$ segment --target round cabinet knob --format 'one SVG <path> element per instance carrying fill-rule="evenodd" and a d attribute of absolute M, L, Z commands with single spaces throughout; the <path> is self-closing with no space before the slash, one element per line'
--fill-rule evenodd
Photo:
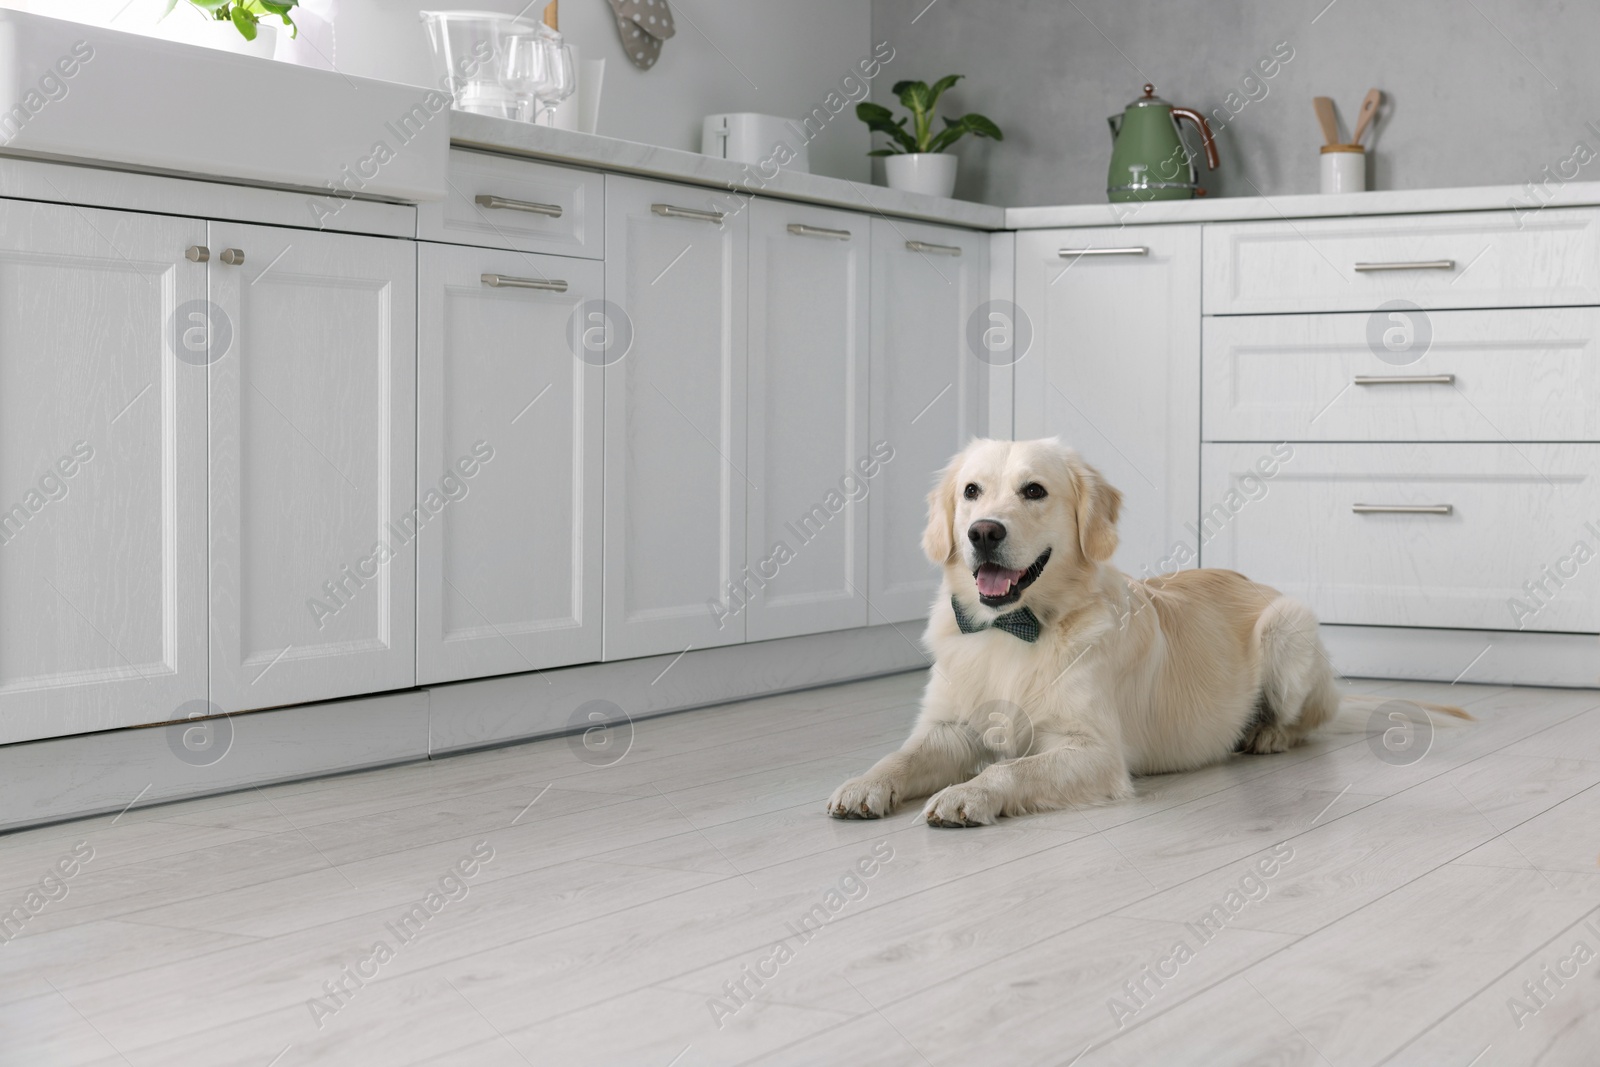
<path fill-rule="evenodd" d="M 241 249 L 233 248 L 227 248 L 221 253 L 220 258 L 223 263 L 230 265 L 242 265 L 245 260 L 245 254 Z"/>
<path fill-rule="evenodd" d="M 209 248 L 203 245 L 195 245 L 189 247 L 185 253 L 185 257 L 190 261 L 198 263 L 204 263 L 208 261 L 210 257 L 210 253 Z"/>

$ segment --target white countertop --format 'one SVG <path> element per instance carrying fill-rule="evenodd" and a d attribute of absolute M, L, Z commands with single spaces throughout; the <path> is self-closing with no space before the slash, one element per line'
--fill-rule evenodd
<path fill-rule="evenodd" d="M 895 191 L 885 187 L 811 174 L 781 170 L 769 181 L 764 181 L 756 167 L 690 152 L 454 111 L 450 112 L 450 139 L 455 146 L 694 184 L 722 190 L 724 194 L 749 193 L 984 230 L 1004 229 L 1006 210 L 995 206 Z"/>
<path fill-rule="evenodd" d="M 1310 194 L 1207 198 L 1161 202 L 1025 207 L 1005 209 L 1005 229 L 1114 226 L 1190 222 L 1285 219 L 1510 209 L 1516 207 L 1532 210 L 1541 207 L 1600 205 L 1600 182 L 1573 182 L 1541 193 L 1524 186 L 1494 186 L 1382 191 L 1332 195 Z"/>
<path fill-rule="evenodd" d="M 884 187 L 817 175 L 784 171 L 765 182 L 754 167 L 695 153 L 451 111 L 450 138 L 456 146 L 719 188 L 729 195 L 744 192 L 986 230 L 1020 230 L 1066 227 L 1108 227 L 1169 223 L 1316 218 L 1600 205 L 1600 182 L 1572 182 L 1553 189 L 1536 190 L 1527 186 L 1494 186 L 1382 191 L 1334 195 L 1306 194 L 1218 198 L 1121 204 L 1102 203 L 1008 208 L 900 192 Z"/>
<path fill-rule="evenodd" d="M 4 154 L 270 187 L 313 190 L 326 216 L 339 212 L 338 196 L 353 192 L 369 199 L 416 202 L 446 198 L 447 95 L 426 88 L 362 78 L 13 10 L 0 11 L 0 100 L 6 101 L 0 141 Z M 270 115 L 253 106 L 246 120 L 240 101 L 270 102 Z"/>

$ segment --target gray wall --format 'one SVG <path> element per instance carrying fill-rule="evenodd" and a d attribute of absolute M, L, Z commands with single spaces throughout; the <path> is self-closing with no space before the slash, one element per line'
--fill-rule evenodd
<path fill-rule="evenodd" d="M 898 51 L 893 76 L 928 80 L 953 72 L 969 76 L 945 98 L 954 113 L 977 110 L 994 119 L 1008 135 L 1003 145 L 964 140 L 958 197 L 1008 205 L 1103 202 L 1110 141 L 1105 118 L 1136 97 L 1148 79 L 1167 100 L 1211 114 L 1232 92 L 1245 99 L 1244 76 L 1281 41 L 1295 53 L 1274 79 L 1249 86 L 1255 96 L 1217 135 L 1222 169 L 1201 181 L 1213 196 L 1316 192 L 1320 135 L 1310 101 L 1315 94 L 1334 97 L 1347 137 L 1363 95 L 1373 85 L 1386 91 L 1375 144 L 1369 134 L 1369 188 L 1398 189 L 1525 183 L 1570 159 L 1579 140 L 1600 154 L 1600 120 L 1599 5 L 1571 0 L 1333 0 L 1222 0 L 1162 5 L 1121 0 L 934 0 L 872 0 L 873 39 L 890 41 Z M 1578 168 L 1577 180 L 1600 180 L 1600 161 Z M 888 78 L 874 88 L 874 99 L 891 104 Z"/>
<path fill-rule="evenodd" d="M 698 152 L 702 117 L 709 113 L 751 111 L 784 116 L 801 116 L 818 107 L 858 60 L 871 55 L 870 9 L 866 0 L 808 0 L 780 4 L 769 0 L 691 0 L 675 7 L 677 35 L 665 44 L 660 61 L 648 73 L 634 68 L 624 57 L 607 0 L 563 0 L 560 10 L 562 31 L 589 58 L 605 58 L 606 69 L 598 131 L 605 136 Z M 339 66 L 351 73 L 432 84 L 426 36 L 417 21 L 417 10 L 458 7 L 514 13 L 526 7 L 529 0 L 480 0 L 454 5 L 436 0 L 339 0 Z M 867 176 L 868 133 L 851 115 L 841 115 L 809 146 L 812 172 L 860 180 Z"/>

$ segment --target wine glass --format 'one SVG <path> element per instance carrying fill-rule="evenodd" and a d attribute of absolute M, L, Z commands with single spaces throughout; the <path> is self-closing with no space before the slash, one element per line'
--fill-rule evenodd
<path fill-rule="evenodd" d="M 536 95 L 542 113 L 541 124 L 553 126 L 553 114 L 557 106 L 575 92 L 577 87 L 577 69 L 572 47 L 557 40 L 549 40 L 545 42 L 550 58 L 550 78 L 545 88 Z"/>
<path fill-rule="evenodd" d="M 501 40 L 499 82 L 514 94 L 517 100 L 517 119 L 532 121 L 535 117 L 535 110 L 544 93 L 549 91 L 556 81 L 550 42 L 542 33 L 535 31 L 506 33 Z"/>

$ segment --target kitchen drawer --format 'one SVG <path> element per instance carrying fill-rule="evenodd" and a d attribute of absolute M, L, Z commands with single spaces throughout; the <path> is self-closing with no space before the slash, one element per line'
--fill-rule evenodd
<path fill-rule="evenodd" d="M 420 204 L 418 208 L 418 235 L 420 239 L 501 249 L 603 259 L 604 177 L 599 173 L 456 149 L 450 152 L 447 200 Z"/>
<path fill-rule="evenodd" d="M 1362 313 L 1207 318 L 1203 328 L 1203 436 L 1208 441 L 1600 441 L 1600 307 L 1387 313 L 1376 323 Z M 1387 349 L 1382 340 L 1386 332 L 1397 347 L 1410 338 L 1411 351 Z"/>
<path fill-rule="evenodd" d="M 1391 300 L 1405 300 L 1425 309 L 1553 306 L 1600 303 L 1600 211 L 1581 208 L 1521 212 L 1481 212 L 1392 217 L 1232 223 L 1205 226 L 1204 310 L 1209 315 L 1322 311 L 1371 311 Z"/>
<path fill-rule="evenodd" d="M 1585 632 L 1600 632 L 1600 444 L 1297 444 L 1268 480 L 1254 474 L 1264 450 L 1261 444 L 1212 444 L 1202 449 L 1202 565 L 1234 569 L 1309 603 L 1325 623 L 1445 628 Z M 1449 505 L 1449 514 L 1356 514 L 1355 504 L 1418 507 Z"/>

